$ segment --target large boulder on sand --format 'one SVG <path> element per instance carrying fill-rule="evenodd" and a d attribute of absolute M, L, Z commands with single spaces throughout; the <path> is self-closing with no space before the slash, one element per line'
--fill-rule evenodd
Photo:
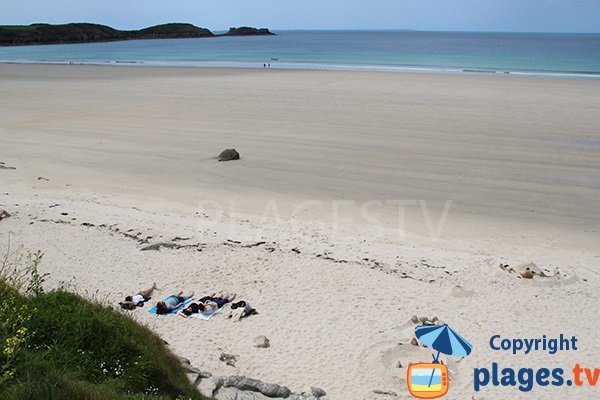
<path fill-rule="evenodd" d="M 239 160 L 240 156 L 237 150 L 232 148 L 233 149 L 227 149 L 221 152 L 218 157 L 218 161 L 224 161 Z"/>
<path fill-rule="evenodd" d="M 270 347 L 270 340 L 265 336 L 259 336 L 254 339 L 254 347 L 261 348 L 266 348 Z"/>

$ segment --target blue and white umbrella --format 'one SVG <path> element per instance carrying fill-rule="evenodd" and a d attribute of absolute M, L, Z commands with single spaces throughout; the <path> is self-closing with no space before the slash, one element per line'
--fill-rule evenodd
<path fill-rule="evenodd" d="M 431 348 L 438 351 L 438 357 L 440 352 L 448 355 L 461 357 L 469 355 L 472 350 L 472 345 L 461 336 L 453 330 L 446 324 L 442 325 L 429 325 L 419 326 L 415 328 L 415 332 L 416 336 L 422 343 Z"/>
<path fill-rule="evenodd" d="M 438 355 L 434 357 L 434 363 L 438 362 L 440 352 L 448 355 L 461 357 L 469 355 L 472 350 L 472 345 L 461 336 L 453 330 L 446 324 L 442 325 L 429 325 L 419 326 L 415 328 L 415 335 L 422 343 L 431 348 L 438 351 Z M 431 384 L 432 378 L 430 380 L 429 386 Z"/>

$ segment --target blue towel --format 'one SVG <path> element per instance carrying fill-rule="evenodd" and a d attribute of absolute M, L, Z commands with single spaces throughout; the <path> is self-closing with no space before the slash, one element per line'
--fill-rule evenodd
<path fill-rule="evenodd" d="M 192 301 L 193 301 L 193 298 L 190 298 L 186 300 L 176 308 L 172 310 L 165 314 L 160 314 L 162 315 L 166 315 L 175 314 L 180 310 L 186 305 Z M 151 313 L 157 314 L 157 310 L 156 306 L 148 310 Z M 175 298 L 176 300 L 178 296 L 172 295 L 162 300 L 165 301 L 170 298 Z"/>

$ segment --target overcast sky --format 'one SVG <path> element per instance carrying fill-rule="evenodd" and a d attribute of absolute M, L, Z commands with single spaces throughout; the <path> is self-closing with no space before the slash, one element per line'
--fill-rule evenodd
<path fill-rule="evenodd" d="M 123 29 L 133 29 L 166 22 L 187 22 L 214 30 L 226 29 L 231 26 L 246 25 L 276 29 L 404 29 L 431 30 L 553 32 L 600 32 L 600 0 L 360 0 L 169 0 L 59 0 L 0 0 L 0 24 L 27 24 L 35 22 L 63 23 L 70 22 L 91 22 L 104 24 Z"/>

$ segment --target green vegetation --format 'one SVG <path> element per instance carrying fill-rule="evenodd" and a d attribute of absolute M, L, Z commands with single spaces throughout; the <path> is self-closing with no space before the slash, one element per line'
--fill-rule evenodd
<path fill-rule="evenodd" d="M 103 25 L 80 23 L 75 23 L 71 24 L 58 25 L 40 24 L 34 24 L 27 26 L 0 26 L 0 44 L 5 45 L 22 45 L 31 44 L 64 43 L 87 42 L 101 41 L 122 40 L 126 38 L 125 33 Z"/>
<path fill-rule="evenodd" d="M 4 400 L 20 399 L 84 399 L 97 400 L 204 399 L 189 382 L 177 359 L 167 350 L 162 340 L 149 330 L 121 313 L 62 290 L 45 293 L 42 287 L 45 275 L 38 273 L 38 267 L 43 255 L 36 253 L 8 262 L 8 256 L 0 264 L 0 398 Z"/>
<path fill-rule="evenodd" d="M 224 36 L 246 36 L 267 35 L 275 35 L 266 28 L 258 28 L 243 26 L 241 27 L 231 27 L 228 32 L 221 35 Z"/>
<path fill-rule="evenodd" d="M 168 23 L 147 28 L 136 31 L 138 36 L 146 37 L 153 36 L 151 37 L 174 38 L 199 37 L 211 37 L 215 35 L 208 29 L 197 27 L 191 24 L 177 23 Z"/>
<path fill-rule="evenodd" d="M 63 25 L 35 24 L 25 26 L 0 26 L 0 45 L 29 45 L 97 42 L 144 39 L 191 38 L 198 38 L 222 36 L 273 35 L 267 28 L 259 29 L 248 27 L 232 28 L 226 33 L 222 35 L 215 35 L 210 30 L 183 23 L 171 23 L 159 25 L 139 30 L 125 31 L 118 30 L 104 25 L 85 23 L 72 23 Z"/>

